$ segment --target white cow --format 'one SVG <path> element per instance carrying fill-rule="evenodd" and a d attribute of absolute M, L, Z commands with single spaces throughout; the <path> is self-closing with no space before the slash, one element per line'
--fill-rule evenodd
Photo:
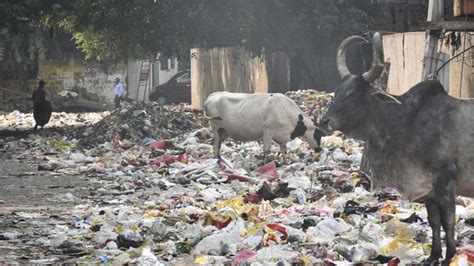
<path fill-rule="evenodd" d="M 308 142 L 312 149 L 318 148 L 320 139 L 323 134 L 315 125 L 311 119 L 288 97 L 279 93 L 259 93 L 253 94 L 222 92 L 215 92 L 208 97 L 204 104 L 204 116 L 210 120 L 214 137 L 214 156 L 220 157 L 220 145 L 228 136 L 239 141 L 255 141 L 263 138 L 264 152 L 264 161 L 267 162 L 268 154 L 273 140 L 280 145 L 280 150 L 283 157 L 283 163 L 287 165 L 286 150 L 287 152 L 286 144 L 297 137 L 301 137 Z"/>

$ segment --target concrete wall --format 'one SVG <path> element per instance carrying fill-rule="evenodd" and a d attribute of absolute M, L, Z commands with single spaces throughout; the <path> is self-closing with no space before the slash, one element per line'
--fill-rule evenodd
<path fill-rule="evenodd" d="M 172 77 L 178 73 L 178 62 L 177 57 L 173 56 L 174 57 L 168 58 L 166 60 L 166 67 L 163 67 L 162 63 L 159 61 L 155 61 L 153 69 L 154 69 L 153 74 L 153 88 L 154 88 L 159 85 L 163 84 L 170 80 Z"/>
<path fill-rule="evenodd" d="M 410 32 L 383 36 L 384 51 L 385 61 L 390 63 L 390 69 L 388 81 L 387 91 L 393 94 L 398 95 L 402 94 L 422 80 L 422 75 L 423 59 L 425 43 L 425 32 Z M 454 59 L 441 70 L 439 78 L 451 96 L 459 98 L 470 98 L 474 97 L 473 79 L 474 75 L 473 63 L 474 49 L 465 53 L 464 62 L 461 55 Z M 438 63 L 438 68 L 453 56 L 451 48 L 442 44 L 437 51 L 441 53 Z M 466 49 L 474 44 L 474 38 L 467 34 Z M 462 47 L 453 54 L 455 55 L 462 51 Z M 461 83 L 461 68 L 463 74 Z M 462 40 L 465 40 L 463 35 Z"/>
<path fill-rule="evenodd" d="M 62 91 L 77 91 L 82 93 L 91 100 L 103 102 L 112 103 L 114 98 L 114 81 L 116 77 L 120 78 L 123 82 L 124 74 L 124 67 L 119 66 L 111 68 L 106 73 L 97 67 L 87 65 L 83 62 L 79 62 L 71 59 L 62 61 L 56 60 L 42 60 L 39 62 L 38 75 L 38 80 L 41 79 L 45 81 L 48 92 L 55 93 L 59 93 Z M 31 92 L 37 85 L 37 80 L 32 80 L 28 82 L 27 91 Z"/>
<path fill-rule="evenodd" d="M 225 47 L 223 48 L 202 49 L 198 48 L 191 49 L 191 80 L 192 106 L 195 108 L 201 108 L 207 96 L 216 91 L 225 91 L 246 93 L 263 92 L 274 92 L 269 85 L 275 86 L 275 91 L 287 91 L 289 87 L 289 60 L 284 54 L 275 54 L 270 57 L 273 67 L 268 68 L 275 72 L 270 80 L 269 76 L 265 56 L 257 57 L 252 56 L 248 51 L 241 47 Z M 275 68 L 275 64 L 280 65 Z M 281 86 L 275 85 L 280 83 Z"/>

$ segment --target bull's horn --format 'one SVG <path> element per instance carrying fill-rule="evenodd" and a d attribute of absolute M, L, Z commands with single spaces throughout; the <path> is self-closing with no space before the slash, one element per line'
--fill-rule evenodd
<path fill-rule="evenodd" d="M 373 62 L 370 69 L 366 72 L 362 74 L 363 78 L 368 82 L 372 82 L 379 77 L 383 70 L 383 51 L 381 35 L 378 31 L 373 36 Z"/>
<path fill-rule="evenodd" d="M 359 42 L 357 43 L 363 42 L 368 43 L 368 41 L 364 38 L 360 36 L 351 36 L 347 38 L 339 45 L 339 47 L 337 51 L 337 67 L 341 78 L 343 78 L 351 73 L 348 68 L 346 62 L 346 52 L 349 45 L 350 44 L 354 42 Z"/>

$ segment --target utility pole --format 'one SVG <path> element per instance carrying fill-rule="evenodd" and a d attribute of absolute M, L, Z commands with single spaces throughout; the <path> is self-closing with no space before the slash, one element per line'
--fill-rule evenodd
<path fill-rule="evenodd" d="M 438 38 L 441 31 L 439 30 L 426 30 L 427 36 L 425 43 L 425 46 L 423 64 L 423 74 L 422 79 L 427 80 L 430 76 L 430 74 L 436 72 L 437 62 L 436 54 L 438 42 Z M 429 0 L 427 20 L 429 22 L 444 21 L 444 0 Z"/>

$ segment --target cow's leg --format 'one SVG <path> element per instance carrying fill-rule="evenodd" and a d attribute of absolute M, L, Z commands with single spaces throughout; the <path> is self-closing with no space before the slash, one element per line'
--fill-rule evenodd
<path fill-rule="evenodd" d="M 38 127 L 38 125 L 36 123 L 34 129 L 36 131 Z"/>
<path fill-rule="evenodd" d="M 456 252 L 455 240 L 454 236 L 455 218 L 455 185 L 453 181 L 448 181 L 448 184 L 444 184 L 437 189 L 439 197 L 438 202 L 440 214 L 441 224 L 445 232 L 446 236 L 446 254 L 445 259 L 442 263 L 449 263 L 451 259 L 455 254 Z"/>
<path fill-rule="evenodd" d="M 446 254 L 445 259 L 442 263 L 450 263 L 450 261 L 454 256 L 456 252 L 456 248 L 454 235 L 455 219 L 455 198 L 454 196 L 447 202 L 440 203 L 441 207 L 440 208 L 440 213 L 442 213 L 441 218 L 441 223 L 444 230 L 446 234 Z"/>
<path fill-rule="evenodd" d="M 218 140 L 217 147 L 217 149 L 215 148 L 214 149 L 214 153 L 215 157 L 220 157 L 220 149 L 222 142 L 224 142 L 227 137 L 228 137 L 227 133 L 224 128 L 219 128 L 217 131 Z M 214 143 L 214 147 L 215 147 L 216 147 L 215 141 Z M 217 154 L 216 152 L 217 151 Z"/>
<path fill-rule="evenodd" d="M 432 229 L 432 248 L 430 256 L 424 261 L 429 263 L 436 262 L 442 257 L 441 239 L 440 235 L 441 225 L 441 221 L 439 209 L 437 200 L 432 197 L 425 201 L 425 204 L 427 209 L 428 215 L 428 220 L 430 225 Z"/>
<path fill-rule="evenodd" d="M 279 144 L 280 146 L 280 151 L 282 155 L 283 160 L 283 164 L 286 165 L 288 164 L 287 155 L 287 150 L 286 143 L 282 143 L 284 144 Z"/>
<path fill-rule="evenodd" d="M 219 129 L 215 127 L 213 127 L 213 149 L 214 157 L 218 158 L 219 156 L 220 158 L 220 145 L 221 143 L 220 138 Z"/>
<path fill-rule="evenodd" d="M 264 163 L 267 163 L 268 161 L 268 157 L 270 150 L 272 142 L 272 137 L 273 137 L 270 131 L 264 131 L 263 136 L 263 140 L 264 158 Z"/>
<path fill-rule="evenodd" d="M 219 135 L 219 140 L 221 145 L 228 137 L 228 135 L 224 128 L 220 128 L 218 131 Z"/>

